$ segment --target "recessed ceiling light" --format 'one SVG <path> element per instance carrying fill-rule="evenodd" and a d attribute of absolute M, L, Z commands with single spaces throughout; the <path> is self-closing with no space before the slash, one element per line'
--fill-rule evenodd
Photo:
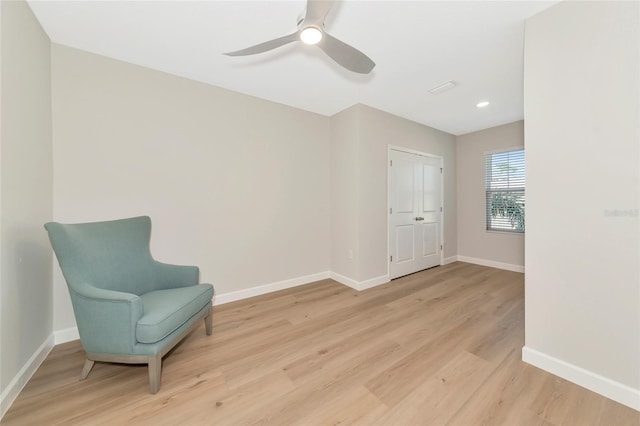
<path fill-rule="evenodd" d="M 476 104 L 477 109 L 478 108 L 483 108 L 489 105 L 491 103 L 487 101 L 482 101 Z"/>
<path fill-rule="evenodd" d="M 306 44 L 313 45 L 318 43 L 322 38 L 322 32 L 316 27 L 311 26 L 304 29 L 300 34 L 300 40 Z"/>

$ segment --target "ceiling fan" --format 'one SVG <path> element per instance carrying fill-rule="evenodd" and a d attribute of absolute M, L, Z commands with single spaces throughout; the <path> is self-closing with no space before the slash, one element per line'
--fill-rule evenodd
<path fill-rule="evenodd" d="M 337 39 L 326 32 L 324 28 L 324 20 L 334 4 L 334 0 L 307 0 L 306 13 L 298 22 L 298 30 L 293 33 L 237 51 L 224 54 L 230 56 L 243 56 L 256 54 L 268 51 L 293 42 L 300 41 L 309 45 L 316 45 L 337 63 L 348 70 L 362 74 L 369 74 L 375 66 L 374 62 L 367 56 L 355 48 Z"/>

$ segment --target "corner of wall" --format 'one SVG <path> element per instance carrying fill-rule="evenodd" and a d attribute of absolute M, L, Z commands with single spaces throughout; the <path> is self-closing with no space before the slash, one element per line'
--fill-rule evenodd
<path fill-rule="evenodd" d="M 2 419 L 22 390 L 43 362 L 56 343 L 53 333 L 47 338 L 26 362 L 7 386 L 0 395 L 0 420 Z"/>
<path fill-rule="evenodd" d="M 1 409 L 3 414 L 45 357 L 52 346 L 52 255 L 42 225 L 52 217 L 52 150 L 50 40 L 25 1 L 0 3 L 0 37 L 2 44 L 0 51 L 0 83 L 3 108 L 0 112 L 0 159 L 1 165 L 0 192 L 2 203 L 0 207 L 1 256 L 0 275 L 2 294 L 0 310 L 0 344 L 2 351 L 0 362 L 0 383 Z"/>

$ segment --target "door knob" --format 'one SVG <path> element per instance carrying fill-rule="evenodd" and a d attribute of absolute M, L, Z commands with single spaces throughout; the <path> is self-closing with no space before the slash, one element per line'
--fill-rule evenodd
<path fill-rule="evenodd" d="M 416 217 L 415 220 L 417 221 L 421 221 L 425 219 L 422 217 Z"/>

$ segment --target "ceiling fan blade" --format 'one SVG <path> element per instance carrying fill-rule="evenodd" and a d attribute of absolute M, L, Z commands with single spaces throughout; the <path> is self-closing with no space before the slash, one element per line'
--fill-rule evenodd
<path fill-rule="evenodd" d="M 333 6 L 334 2 L 333 0 L 307 0 L 306 12 L 304 22 L 307 24 L 313 24 L 320 25 L 323 23 L 326 16 L 329 12 Z"/>
<path fill-rule="evenodd" d="M 367 56 L 355 48 L 333 37 L 327 33 L 324 33 L 322 39 L 317 45 L 338 64 L 349 70 L 357 73 L 366 74 L 370 73 L 376 64 Z"/>
<path fill-rule="evenodd" d="M 299 40 L 298 32 L 296 32 L 291 34 L 278 38 L 262 43 L 243 49 L 236 51 L 225 53 L 223 55 L 232 56 L 243 56 L 256 54 L 268 51 L 284 45 Z"/>

